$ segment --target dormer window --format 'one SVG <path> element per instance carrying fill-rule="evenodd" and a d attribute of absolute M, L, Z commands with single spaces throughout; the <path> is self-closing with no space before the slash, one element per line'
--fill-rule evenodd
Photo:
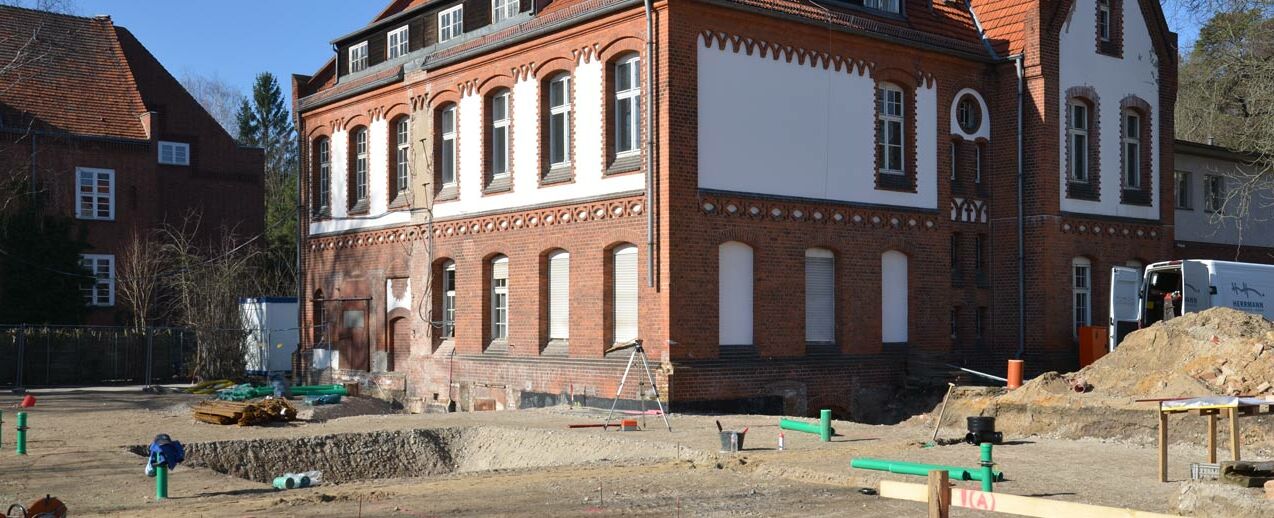
<path fill-rule="evenodd" d="M 387 35 L 387 59 L 394 59 L 401 56 L 406 55 L 409 51 L 408 26 L 403 27 L 390 31 Z"/>
<path fill-rule="evenodd" d="M 862 0 L 860 4 L 867 8 L 883 11 L 891 13 L 900 14 L 900 4 L 899 0 Z M 859 3 L 852 0 L 851 3 Z"/>
<path fill-rule="evenodd" d="M 368 47 L 367 42 L 362 42 L 349 48 L 349 73 L 355 73 L 364 70 L 368 67 Z"/>
<path fill-rule="evenodd" d="M 166 165 L 190 166 L 190 144 L 185 143 L 161 141 L 158 144 L 159 152 L 158 163 Z"/>
<path fill-rule="evenodd" d="M 509 19 L 517 15 L 519 7 L 519 0 L 492 0 L 492 24 L 497 24 L 504 20 Z"/>
<path fill-rule="evenodd" d="M 461 4 L 443 11 L 438 14 L 438 27 L 439 43 L 445 42 L 455 38 L 463 34 L 463 5 Z"/>

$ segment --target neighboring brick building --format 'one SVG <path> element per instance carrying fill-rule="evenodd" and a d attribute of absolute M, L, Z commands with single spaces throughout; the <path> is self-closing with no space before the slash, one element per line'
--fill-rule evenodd
<path fill-rule="evenodd" d="M 93 324 L 121 324 L 128 320 L 115 296 L 115 256 L 122 251 L 133 229 L 145 233 L 167 222 L 179 224 L 191 209 L 202 213 L 201 229 L 211 232 L 224 225 L 247 237 L 263 231 L 263 151 L 242 147 L 199 105 L 130 32 L 103 16 L 88 18 L 0 6 L 0 99 L 0 167 L 9 178 L 26 183 L 33 180 L 47 210 L 76 218 L 76 233 L 90 245 L 83 260 L 101 279 L 86 295 L 92 308 L 87 318 Z"/>
<path fill-rule="evenodd" d="M 634 0 L 396 1 L 369 25 L 333 41 L 337 56 L 313 75 L 293 78 L 306 159 L 305 320 L 316 327 L 304 345 L 319 349 L 313 364 L 349 376 L 372 370 L 372 380 L 427 402 L 466 408 L 535 406 L 570 401 L 609 402 L 629 352 L 604 353 L 614 343 L 640 337 L 659 368 L 657 384 L 674 409 L 722 409 L 806 414 L 820 407 L 870 419 L 883 393 L 906 376 L 931 376 L 958 362 L 997 371 L 1020 350 L 1033 371 L 1075 364 L 1074 325 L 1104 321 L 1105 273 L 1110 266 L 1169 257 L 1172 244 L 1172 117 L 1176 85 L 1176 41 L 1153 0 L 1074 0 L 1066 2 L 878 0 L 812 3 L 783 0 L 686 0 L 654 2 L 650 47 L 643 4 Z"/>
<path fill-rule="evenodd" d="M 1213 145 L 1177 140 L 1176 145 L 1176 169 L 1174 173 L 1175 223 L 1175 259 L 1207 259 L 1274 264 L 1274 208 L 1269 205 L 1266 195 L 1274 186 L 1269 180 L 1258 181 L 1261 169 L 1259 157 Z M 1247 185 L 1255 185 L 1255 191 L 1246 195 L 1237 191 Z"/>

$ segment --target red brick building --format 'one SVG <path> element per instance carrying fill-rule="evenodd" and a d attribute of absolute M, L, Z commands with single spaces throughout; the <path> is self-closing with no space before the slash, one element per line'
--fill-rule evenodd
<path fill-rule="evenodd" d="M 35 185 L 47 210 L 75 218 L 76 232 L 90 245 L 83 262 L 100 277 L 96 285 L 86 293 L 90 307 L 89 324 L 113 324 L 127 322 L 115 295 L 115 260 L 136 228 L 144 233 L 166 222 L 179 223 L 192 209 L 202 213 L 202 230 L 226 226 L 249 236 L 263 231 L 263 151 L 241 147 L 126 28 L 115 26 L 108 16 L 89 18 L 0 6 L 0 81 L 0 168 L 8 177 Z"/>
<path fill-rule="evenodd" d="M 814 4 L 783 0 L 690 0 L 644 4 L 631 0 L 398 1 L 367 26 L 333 40 L 337 55 L 312 76 L 295 76 L 294 87 L 306 160 L 304 287 L 314 366 L 344 376 L 361 376 L 429 403 L 467 408 L 609 403 L 629 352 L 605 353 L 614 344 L 640 337 L 657 366 L 659 390 L 675 410 L 720 409 L 807 414 L 820 407 L 869 420 L 887 389 L 906 377 L 942 374 L 948 362 L 1001 370 L 1005 358 L 1021 355 L 1034 370 L 1076 363 L 1075 327 L 1104 321 L 1106 272 L 1110 266 L 1169 257 L 1172 244 L 1171 183 L 1176 50 L 1157 3 L 1148 0 L 986 1 L 863 0 Z"/>

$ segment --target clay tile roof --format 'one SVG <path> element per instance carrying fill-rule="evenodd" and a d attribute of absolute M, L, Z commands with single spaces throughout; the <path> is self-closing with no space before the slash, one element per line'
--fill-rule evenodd
<path fill-rule="evenodd" d="M 146 110 L 109 17 L 88 18 L 10 7 L 0 7 L 0 103 L 6 116 L 5 124 L 13 127 L 15 113 L 22 125 L 33 119 L 41 130 L 85 135 L 138 139 L 148 138 L 140 117 Z"/>
<path fill-rule="evenodd" d="M 1031 1 L 1019 0 L 972 0 L 972 7 L 977 16 L 990 43 L 1001 56 L 1015 54 L 1022 51 L 1024 44 L 1024 22 L 1028 14 L 1037 8 L 1037 4 Z"/>

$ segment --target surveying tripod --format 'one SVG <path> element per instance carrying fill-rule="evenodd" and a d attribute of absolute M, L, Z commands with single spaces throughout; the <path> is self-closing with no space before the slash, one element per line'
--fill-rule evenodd
<path fill-rule="evenodd" d="M 636 359 L 640 358 L 643 367 L 659 408 L 660 414 L 669 432 L 671 432 L 671 427 L 664 409 L 653 374 L 649 367 L 648 360 L 643 348 L 641 339 L 635 339 L 627 343 L 615 345 L 605 352 L 608 353 L 631 348 L 633 349 L 628 360 L 626 368 L 622 377 L 610 410 L 606 419 L 606 424 L 610 423 L 628 377 Z M 641 402 L 642 411 L 644 416 L 646 406 L 645 399 L 639 393 L 638 398 Z"/>

